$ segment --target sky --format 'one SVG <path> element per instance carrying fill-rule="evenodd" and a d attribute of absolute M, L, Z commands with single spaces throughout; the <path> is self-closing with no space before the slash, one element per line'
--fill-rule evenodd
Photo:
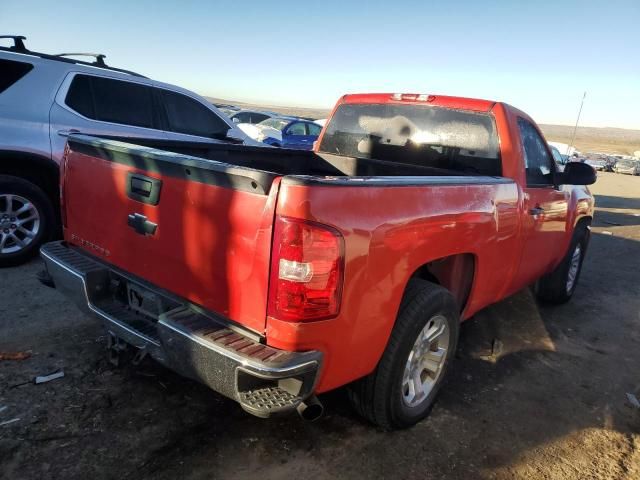
<path fill-rule="evenodd" d="M 450 1 L 302 0 L 151 1 L 147 0 L 74 1 L 0 0 L 0 34 L 25 34 L 28 48 L 49 53 L 76 51 L 105 53 L 108 64 L 136 71 L 157 80 L 179 85 L 207 96 L 276 105 L 330 108 L 345 93 L 372 92 L 408 92 L 478 97 L 509 103 L 529 113 L 539 123 L 574 125 L 583 92 L 587 92 L 580 126 L 640 128 L 640 0 L 574 1 Z"/>

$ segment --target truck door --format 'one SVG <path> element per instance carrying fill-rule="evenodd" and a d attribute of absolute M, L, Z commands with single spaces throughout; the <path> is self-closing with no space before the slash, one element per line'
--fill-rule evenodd
<path fill-rule="evenodd" d="M 524 236 L 523 253 L 519 270 L 519 281 L 524 285 L 531 283 L 542 275 L 550 271 L 564 254 L 567 237 L 567 215 L 569 194 L 555 184 L 555 164 L 545 141 L 535 126 L 525 118 L 518 118 L 518 126 L 523 152 L 526 174 L 526 185 L 524 189 L 524 207 L 523 232 Z"/>
<path fill-rule="evenodd" d="M 53 158 L 60 162 L 69 133 L 77 132 L 97 136 L 127 137 L 151 139 L 167 139 L 158 122 L 157 111 L 154 104 L 151 86 L 142 83 L 80 73 L 71 73 L 64 81 L 50 110 L 50 134 Z"/>

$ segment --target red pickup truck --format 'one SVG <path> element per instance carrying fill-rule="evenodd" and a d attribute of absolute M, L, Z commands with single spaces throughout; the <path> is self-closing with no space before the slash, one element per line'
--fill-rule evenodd
<path fill-rule="evenodd" d="M 407 427 L 427 416 L 455 350 L 461 320 L 531 284 L 541 301 L 565 303 L 574 293 L 589 239 L 594 200 L 586 186 L 596 181 L 595 171 L 586 164 L 570 163 L 560 173 L 537 125 L 524 113 L 504 103 L 442 96 L 405 94 L 344 95 L 339 101 L 312 152 L 238 146 L 169 142 L 140 145 L 81 135 L 70 135 L 61 170 L 61 195 L 65 241 L 46 244 L 41 251 L 50 281 L 106 323 L 112 353 L 132 344 L 139 358 L 145 354 L 233 399 L 249 412 L 262 417 L 297 409 L 305 418 L 314 418 L 323 410 L 315 395 L 347 384 L 356 411 L 382 428 Z"/>

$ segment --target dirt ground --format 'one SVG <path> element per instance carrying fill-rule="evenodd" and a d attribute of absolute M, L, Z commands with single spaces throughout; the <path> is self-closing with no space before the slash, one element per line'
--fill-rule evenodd
<path fill-rule="evenodd" d="M 342 390 L 321 397 L 328 414 L 317 423 L 306 423 L 295 416 L 266 420 L 248 416 L 234 403 L 201 386 L 148 361 L 139 366 L 112 367 L 105 359 L 105 334 L 97 321 L 83 315 L 58 292 L 41 286 L 34 277 L 42 265 L 36 260 L 25 266 L 0 271 L 0 351 L 31 351 L 29 360 L 0 361 L 0 479 L 119 479 L 304 478 L 445 478 L 640 479 L 640 410 L 629 405 L 625 393 L 640 393 L 640 178 L 604 173 L 593 188 L 598 206 L 593 238 L 577 292 L 569 304 L 554 308 L 537 305 L 528 289 L 483 311 L 462 326 L 460 349 L 452 372 L 430 417 L 410 430 L 382 433 L 359 419 L 351 410 Z M 65 377 L 36 386 L 31 379 L 63 368 Z M 493 339 L 501 340 L 502 353 L 490 356 Z"/>

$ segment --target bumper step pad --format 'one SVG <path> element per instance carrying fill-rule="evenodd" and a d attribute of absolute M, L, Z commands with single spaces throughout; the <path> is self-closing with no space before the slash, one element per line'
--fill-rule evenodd
<path fill-rule="evenodd" d="M 278 386 L 261 388 L 240 393 L 240 402 L 248 407 L 252 409 L 264 411 L 274 411 L 291 409 L 297 407 L 300 401 L 299 397 L 290 393 L 279 387 Z"/>

